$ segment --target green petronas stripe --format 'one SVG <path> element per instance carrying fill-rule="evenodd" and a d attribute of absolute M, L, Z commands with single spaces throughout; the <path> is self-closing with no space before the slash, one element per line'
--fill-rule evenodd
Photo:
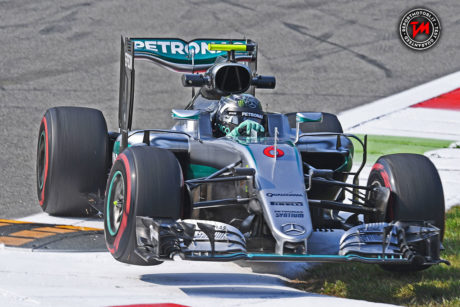
<path fill-rule="evenodd" d="M 120 144 L 119 140 L 118 142 L 117 140 L 114 144 L 113 151 L 114 154 L 119 154 Z"/>
<path fill-rule="evenodd" d="M 206 177 L 218 171 L 218 169 L 209 166 L 194 164 L 189 164 L 187 174 L 187 179 L 192 179 Z"/>
<path fill-rule="evenodd" d="M 118 170 L 113 176 L 109 186 L 109 190 L 107 196 L 107 202 L 106 206 L 107 210 L 106 215 L 107 224 L 107 228 L 111 236 L 115 236 L 116 235 L 118 231 L 119 226 L 115 229 L 112 229 L 110 212 L 110 208 L 112 207 L 110 203 L 111 200 L 113 184 L 116 178 L 120 176 L 122 181 L 123 179 L 124 181 L 122 173 Z M 113 204 L 116 205 L 115 201 Z"/>
<path fill-rule="evenodd" d="M 121 143 L 120 141 L 116 141 L 114 144 L 113 151 L 114 154 L 118 155 L 120 153 L 120 149 Z M 128 147 L 130 147 L 133 145 L 129 144 L 128 143 Z"/>
<path fill-rule="evenodd" d="M 176 114 L 173 113 L 172 116 L 175 119 L 193 120 L 198 120 L 200 116 L 199 114 L 192 116 L 180 116 Z"/>

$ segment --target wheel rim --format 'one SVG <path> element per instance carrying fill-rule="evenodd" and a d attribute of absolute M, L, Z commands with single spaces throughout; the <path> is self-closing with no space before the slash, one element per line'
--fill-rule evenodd
<path fill-rule="evenodd" d="M 385 219 L 390 220 L 388 221 L 393 221 L 395 217 L 394 214 L 394 209 L 392 206 L 392 205 L 391 201 L 388 204 L 387 210 L 385 214 Z M 386 185 L 377 179 L 374 179 L 371 184 L 372 187 L 386 187 Z M 391 198 L 389 199 L 391 200 Z"/>
<path fill-rule="evenodd" d="M 110 184 L 109 189 L 107 200 L 107 210 L 106 214 L 107 218 L 107 224 L 110 235 L 115 236 L 119 229 L 122 219 L 124 210 L 125 202 L 125 185 L 123 176 L 121 172 L 117 171 L 113 176 Z"/>
<path fill-rule="evenodd" d="M 46 148 L 46 140 L 45 131 L 42 131 L 42 132 L 39 139 L 38 152 L 37 156 L 38 163 L 37 178 L 38 184 L 40 191 L 43 189 L 45 173 L 45 168 Z"/>
<path fill-rule="evenodd" d="M 372 183 L 367 185 L 374 188 L 381 187 L 382 187 L 382 184 L 376 179 L 375 179 L 371 182 Z M 370 191 L 368 191 L 366 197 L 368 201 L 370 198 Z"/>
<path fill-rule="evenodd" d="M 374 180 L 371 184 L 372 187 L 382 187 L 382 185 L 380 181 L 376 180 Z"/>

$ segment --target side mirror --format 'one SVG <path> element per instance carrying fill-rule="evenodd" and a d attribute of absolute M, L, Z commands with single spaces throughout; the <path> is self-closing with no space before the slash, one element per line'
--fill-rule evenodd
<path fill-rule="evenodd" d="M 296 114 L 296 138 L 294 143 L 297 143 L 299 138 L 300 132 L 300 123 L 317 122 L 322 122 L 323 118 L 323 116 L 321 112 L 299 112 L 297 113 Z"/>
<path fill-rule="evenodd" d="M 209 78 L 201 74 L 184 74 L 181 79 L 184 87 L 201 87 L 209 83 Z"/>
<path fill-rule="evenodd" d="M 173 109 L 172 112 L 172 118 L 178 120 L 199 120 L 200 116 L 200 110 L 181 110 Z"/>
<path fill-rule="evenodd" d="M 200 110 L 192 110 L 172 109 L 172 119 L 179 121 L 172 129 L 176 129 L 180 127 L 180 129 L 190 134 L 195 138 L 200 138 L 199 133 L 199 128 L 198 130 L 200 115 Z"/>
<path fill-rule="evenodd" d="M 269 89 L 274 89 L 276 85 L 276 80 L 274 76 L 265 76 L 259 75 L 251 79 L 251 85 L 255 86 L 256 88 Z"/>

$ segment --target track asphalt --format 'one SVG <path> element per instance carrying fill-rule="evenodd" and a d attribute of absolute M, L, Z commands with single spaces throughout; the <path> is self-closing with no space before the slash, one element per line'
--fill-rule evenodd
<path fill-rule="evenodd" d="M 0 4 L 0 66 L 0 170 L 0 218 L 20 218 L 40 211 L 37 201 L 35 182 L 35 156 L 40 120 L 47 108 L 63 105 L 96 107 L 104 112 L 109 129 L 116 130 L 119 72 L 119 52 L 120 35 L 193 38 L 204 37 L 248 37 L 258 42 L 260 47 L 259 73 L 277 76 L 277 88 L 273 91 L 261 90 L 258 96 L 270 111 L 322 111 L 336 113 L 377 100 L 460 70 L 460 3 L 456 0 L 447 0 L 440 2 L 412 0 L 401 1 L 357 0 L 342 1 L 300 0 L 278 1 L 177 1 L 67 0 L 57 2 L 53 0 L 2 0 Z M 146 63 L 140 63 L 137 68 L 134 121 L 135 127 L 148 128 L 169 127 L 170 109 L 184 107 L 190 97 L 190 90 L 182 88 L 179 75 Z M 397 35 L 397 26 L 403 13 L 415 6 L 427 6 L 440 16 L 443 29 L 439 44 L 426 52 L 415 52 L 404 46 Z"/>

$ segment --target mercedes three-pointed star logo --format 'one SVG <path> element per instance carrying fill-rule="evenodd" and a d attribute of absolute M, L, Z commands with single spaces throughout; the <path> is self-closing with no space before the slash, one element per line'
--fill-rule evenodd
<path fill-rule="evenodd" d="M 298 236 L 304 234 L 305 234 L 306 231 L 304 227 L 300 225 L 293 223 L 288 223 L 281 225 L 281 227 L 282 230 L 285 234 Z"/>

